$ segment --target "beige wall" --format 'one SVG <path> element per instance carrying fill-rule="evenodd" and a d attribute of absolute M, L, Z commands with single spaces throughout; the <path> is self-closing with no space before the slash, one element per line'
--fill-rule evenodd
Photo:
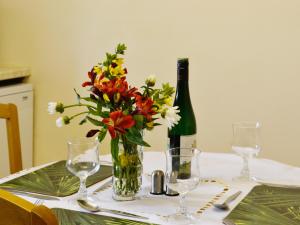
<path fill-rule="evenodd" d="M 47 102 L 51 100 L 74 101 L 73 87 L 79 88 L 82 81 L 86 79 L 86 72 L 103 57 L 104 51 L 110 51 L 119 42 L 125 42 L 128 47 L 126 58 L 129 71 L 128 79 L 135 84 L 141 84 L 144 78 L 151 73 L 157 74 L 162 82 L 170 81 L 175 86 L 176 74 L 176 57 L 190 56 L 190 89 L 198 127 L 198 146 L 206 151 L 217 151 L 230 152 L 230 143 L 232 135 L 231 122 L 245 120 L 260 120 L 263 125 L 263 147 L 260 157 L 266 157 L 300 166 L 300 92 L 299 88 L 300 76 L 300 0 L 236 0 L 188 1 L 170 0 L 166 1 L 158 0 L 117 0 L 113 1 L 93 0 L 0 0 L 0 63 L 27 65 L 32 68 L 31 82 L 35 88 L 34 161 L 38 164 L 66 157 L 66 139 L 76 134 L 84 134 L 87 128 L 75 125 L 59 129 L 55 127 L 55 117 L 47 115 Z M 164 149 L 166 145 L 166 127 L 160 127 L 146 136 L 153 149 Z M 101 146 L 104 152 L 108 151 L 107 141 Z"/>

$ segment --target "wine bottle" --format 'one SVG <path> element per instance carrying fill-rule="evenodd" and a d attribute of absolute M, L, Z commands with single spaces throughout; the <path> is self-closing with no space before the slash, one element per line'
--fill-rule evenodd
<path fill-rule="evenodd" d="M 182 58 L 177 60 L 177 82 L 176 93 L 174 102 L 174 106 L 178 106 L 180 110 L 179 114 L 181 117 L 180 121 L 173 128 L 168 130 L 169 144 L 169 148 L 196 148 L 196 134 L 197 130 L 196 125 L 196 121 L 191 101 L 190 97 L 189 88 L 189 72 L 188 68 L 189 66 L 189 62 L 188 58 Z M 174 162 L 174 166 L 176 166 L 181 174 L 185 177 L 185 175 L 189 177 L 189 167 L 185 165 L 186 166 L 180 165 L 179 167 L 180 162 Z M 181 171 L 183 168 L 188 168 L 184 170 L 186 171 Z M 177 153 L 180 154 L 180 152 Z"/>

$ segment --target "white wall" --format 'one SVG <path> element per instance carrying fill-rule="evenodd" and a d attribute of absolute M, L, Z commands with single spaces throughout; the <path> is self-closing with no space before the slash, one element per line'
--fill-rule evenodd
<path fill-rule="evenodd" d="M 72 88 L 80 88 L 80 83 L 86 79 L 86 74 L 90 67 L 100 61 L 106 51 L 110 51 L 120 42 L 127 43 L 128 49 L 126 56 L 129 81 L 139 86 L 147 75 L 154 72 L 162 82 L 170 81 L 174 86 L 176 79 L 176 57 L 188 56 L 190 60 L 190 89 L 198 127 L 198 146 L 207 151 L 217 151 L 230 152 L 230 143 L 232 135 L 231 122 L 245 120 L 260 120 L 263 125 L 263 147 L 260 157 L 266 157 L 300 166 L 300 144 L 299 140 L 300 126 L 299 84 L 300 80 L 300 1 L 296 0 L 247 0 L 213 0 L 209 1 L 191 0 L 184 1 L 174 0 L 159 1 L 133 0 L 25 0 L 0 0 L 0 63 L 28 65 L 32 68 L 31 81 L 35 88 L 35 154 L 35 163 L 38 164 L 66 157 L 66 138 L 78 134 L 84 134 L 88 128 L 75 125 L 59 129 L 55 127 L 55 117 L 47 115 L 47 102 L 51 100 L 61 100 L 65 102 L 76 101 Z M 152 143 L 152 149 L 163 150 L 166 145 L 166 127 L 160 127 L 147 135 L 148 142 Z M 110 151 L 106 141 L 102 146 L 104 152 Z"/>

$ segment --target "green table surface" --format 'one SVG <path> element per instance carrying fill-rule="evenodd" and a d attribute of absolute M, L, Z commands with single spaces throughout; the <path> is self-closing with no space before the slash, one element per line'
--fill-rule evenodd
<path fill-rule="evenodd" d="M 52 210 L 58 219 L 60 225 L 154 225 L 156 224 L 124 219 L 94 214 L 92 214 L 84 212 L 75 211 L 66 209 L 58 208 L 54 208 L 50 210 Z"/>
<path fill-rule="evenodd" d="M 59 197 L 63 197 L 71 195 L 77 192 L 79 188 L 79 178 L 70 173 L 66 167 L 66 162 L 67 161 L 63 160 L 50 165 L 32 172 L 16 178 L 1 184 L 0 183 L 0 187 L 16 189 L 17 190 L 30 192 L 53 196 Z M 112 176 L 112 166 L 102 165 L 98 171 L 94 174 L 88 177 L 86 184 L 88 187 L 109 177 Z"/>
<path fill-rule="evenodd" d="M 272 187 L 269 186 L 261 185 L 253 188 L 250 192 L 232 211 L 224 220 L 223 222 L 228 225 L 300 225 L 300 188 L 294 188 Z"/>

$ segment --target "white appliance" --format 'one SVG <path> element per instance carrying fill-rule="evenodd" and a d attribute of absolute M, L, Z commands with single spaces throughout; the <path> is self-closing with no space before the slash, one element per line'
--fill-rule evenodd
<path fill-rule="evenodd" d="M 0 65 L 0 81 L 13 79 L 22 78 L 30 76 L 30 69 L 27 67 L 14 66 L 6 65 Z"/>
<path fill-rule="evenodd" d="M 21 144 L 22 158 L 23 168 L 27 168 L 32 167 L 33 163 L 33 92 L 31 84 L 19 83 L 20 84 L 15 84 L 0 86 L 0 103 L 12 103 L 16 105 L 18 109 L 18 114 L 20 134 Z M 0 177 L 10 174 L 9 168 L 8 153 L 7 137 L 6 128 L 6 121 L 0 118 Z"/>

